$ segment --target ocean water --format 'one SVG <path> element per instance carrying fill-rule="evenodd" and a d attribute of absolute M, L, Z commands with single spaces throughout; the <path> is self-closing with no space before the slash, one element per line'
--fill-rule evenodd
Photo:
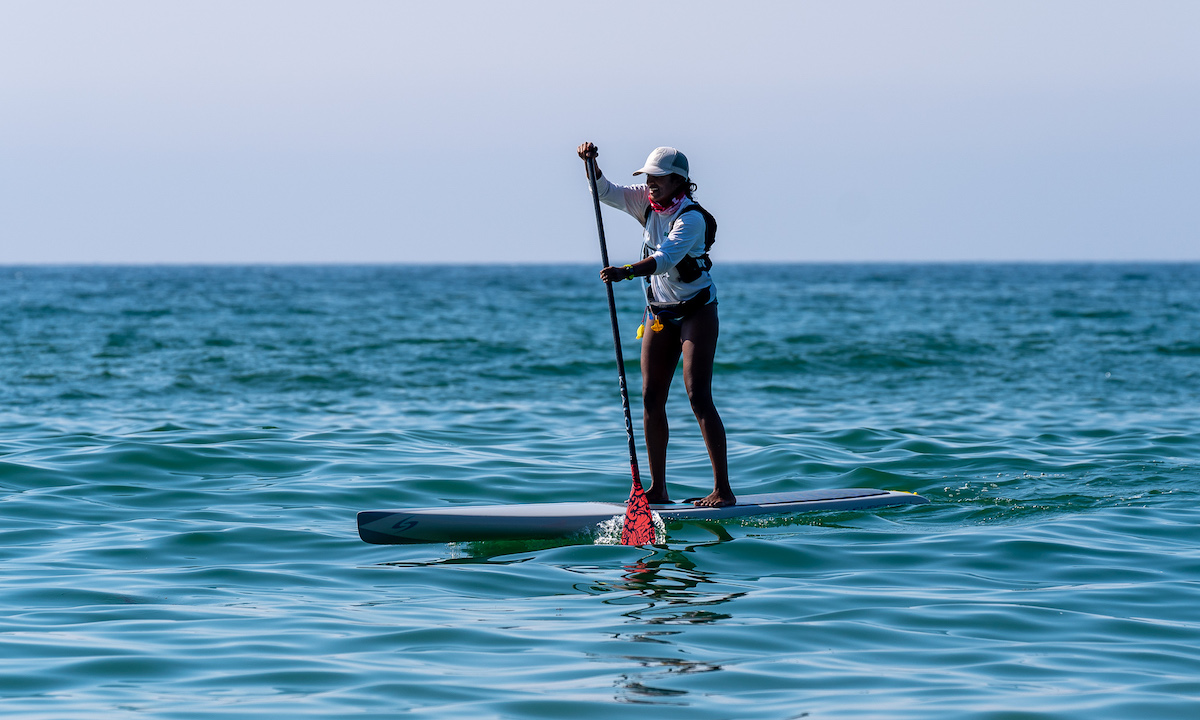
<path fill-rule="evenodd" d="M 732 482 L 743 493 L 863 486 L 920 492 L 929 505 L 701 525 L 670 525 L 657 545 L 626 548 L 592 540 L 372 547 L 356 537 L 357 510 L 452 504 L 624 499 L 630 481 L 605 297 L 594 267 L 8 267 L 0 269 L 0 708 L 4 718 L 244 718 L 316 717 L 769 719 L 780 718 L 1200 718 L 1200 264 L 1168 265 L 718 265 L 722 331 L 714 391 L 729 433 Z M 670 399 L 672 496 L 701 495 L 711 483 L 703 446 L 681 389 Z M 638 289 L 617 285 L 631 385 L 637 384 Z"/>

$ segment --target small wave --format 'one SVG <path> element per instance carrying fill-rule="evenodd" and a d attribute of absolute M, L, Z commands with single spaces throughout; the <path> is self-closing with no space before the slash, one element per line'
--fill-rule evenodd
<path fill-rule="evenodd" d="M 1155 347 L 1155 352 L 1161 355 L 1173 356 L 1192 357 L 1200 356 L 1200 344 L 1192 343 L 1180 342 L 1168 346 L 1160 345 Z"/>
<path fill-rule="evenodd" d="M 1089 319 L 1108 320 L 1125 319 L 1131 317 L 1131 313 L 1124 310 L 1076 310 L 1056 309 L 1051 312 L 1052 317 L 1068 319 Z"/>

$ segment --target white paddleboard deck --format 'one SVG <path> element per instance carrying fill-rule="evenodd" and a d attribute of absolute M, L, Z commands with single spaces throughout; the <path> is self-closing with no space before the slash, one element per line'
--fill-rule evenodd
<path fill-rule="evenodd" d="M 625 503 L 589 502 L 563 502 L 510 505 L 470 505 L 358 512 L 358 530 L 363 541 L 375 544 L 444 543 L 494 540 L 545 539 L 569 536 L 625 513 Z M 827 510 L 856 510 L 899 505 L 928 503 L 928 499 L 912 493 L 872 489 L 820 490 L 739 496 L 737 505 L 720 508 L 701 508 L 685 503 L 649 506 L 665 520 L 717 520 L 739 517 Z"/>

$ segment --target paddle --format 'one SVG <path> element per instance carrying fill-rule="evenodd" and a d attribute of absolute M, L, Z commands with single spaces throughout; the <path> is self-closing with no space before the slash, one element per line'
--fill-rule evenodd
<path fill-rule="evenodd" d="M 621 398 L 623 407 L 632 477 L 632 484 L 621 536 L 621 544 L 628 545 L 650 544 L 655 540 L 655 530 L 653 520 L 640 478 L 628 392 L 613 288 L 611 283 L 605 283 L 618 372 Z M 603 268 L 609 264 L 597 185 L 594 156 L 589 155 L 585 160 L 593 199 Z"/>

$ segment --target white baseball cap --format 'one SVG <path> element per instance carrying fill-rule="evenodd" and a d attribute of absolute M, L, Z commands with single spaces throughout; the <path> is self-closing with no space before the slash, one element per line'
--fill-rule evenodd
<path fill-rule="evenodd" d="M 650 153 L 644 166 L 632 174 L 634 175 L 645 174 L 658 176 L 674 174 L 678 174 L 687 179 L 689 172 L 689 167 L 687 159 L 683 153 L 672 147 L 658 147 Z"/>

